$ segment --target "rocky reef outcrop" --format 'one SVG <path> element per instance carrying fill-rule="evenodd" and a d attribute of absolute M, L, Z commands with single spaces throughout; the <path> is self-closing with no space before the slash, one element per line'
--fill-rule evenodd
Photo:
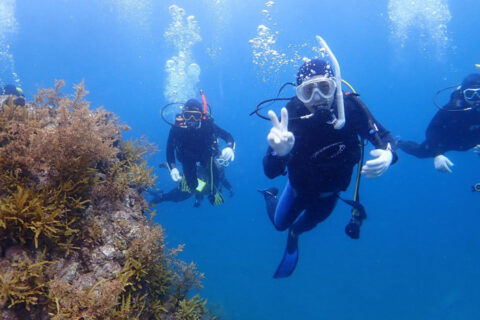
<path fill-rule="evenodd" d="M 33 100 L 23 107 L 15 105 L 12 99 L 7 99 L 0 108 L 0 319 L 8 320 L 27 319 L 123 319 L 211 319 L 204 299 L 189 292 L 201 287 L 202 276 L 193 263 L 188 264 L 176 258 L 182 247 L 167 249 L 164 242 L 164 230 L 150 221 L 153 213 L 141 192 L 154 184 L 155 178 L 144 159 L 154 147 L 145 141 L 122 141 L 122 132 L 127 129 L 113 114 L 102 109 L 91 110 L 83 83 L 76 86 L 74 95 L 62 94 L 63 81 L 58 81 L 53 89 L 40 90 Z"/>

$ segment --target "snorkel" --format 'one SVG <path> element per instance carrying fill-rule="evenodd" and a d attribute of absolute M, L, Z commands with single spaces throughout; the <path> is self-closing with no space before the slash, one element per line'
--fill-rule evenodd
<path fill-rule="evenodd" d="M 337 118 L 333 124 L 334 128 L 338 130 L 343 128 L 345 124 L 345 113 L 343 97 L 341 76 L 340 69 L 338 62 L 336 58 L 323 38 L 317 35 L 316 38 L 322 48 L 324 48 L 332 63 L 334 69 L 335 79 L 337 87 L 336 95 L 337 109 Z"/>
<path fill-rule="evenodd" d="M 208 106 L 205 95 L 202 89 L 200 89 L 200 92 L 204 107 L 203 112 L 204 115 L 203 118 L 206 119 L 206 115 L 208 110 Z"/>

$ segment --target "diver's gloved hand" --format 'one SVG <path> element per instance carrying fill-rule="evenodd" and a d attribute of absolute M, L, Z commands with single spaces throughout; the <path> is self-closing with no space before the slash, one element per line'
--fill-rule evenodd
<path fill-rule="evenodd" d="M 454 166 L 454 165 L 446 156 L 442 155 L 439 155 L 434 158 L 434 165 L 435 169 L 441 172 L 446 172 L 451 173 L 452 171 L 450 168 L 450 166 Z"/>
<path fill-rule="evenodd" d="M 478 145 L 476 145 L 473 149 L 474 153 L 478 154 L 480 157 L 480 144 Z"/>
<path fill-rule="evenodd" d="M 285 156 L 290 152 L 293 147 L 295 142 L 295 138 L 292 132 L 288 131 L 288 112 L 286 108 L 281 108 L 281 120 L 280 123 L 275 113 L 271 110 L 268 111 L 268 114 L 272 122 L 273 126 L 268 135 L 267 138 L 269 145 L 278 156 Z"/>
<path fill-rule="evenodd" d="M 218 157 L 224 161 L 229 162 L 235 161 L 234 160 L 234 150 L 230 147 L 226 147 L 221 151 L 221 155 Z"/>
<path fill-rule="evenodd" d="M 362 174 L 369 178 L 379 177 L 381 175 L 388 169 L 392 161 L 393 157 L 392 153 L 389 147 L 387 150 L 379 149 L 372 150 L 370 153 L 371 156 L 376 158 L 366 162 L 362 169 Z"/>
<path fill-rule="evenodd" d="M 174 182 L 179 182 L 183 179 L 182 178 L 178 169 L 176 168 L 172 168 L 174 169 L 171 169 L 170 173 L 171 177 Z"/>

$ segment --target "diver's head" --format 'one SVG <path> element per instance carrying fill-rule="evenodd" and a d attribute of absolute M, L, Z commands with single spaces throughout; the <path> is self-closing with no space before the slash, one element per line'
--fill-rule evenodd
<path fill-rule="evenodd" d="M 13 85 L 9 84 L 0 89 L 0 104 L 7 103 L 8 105 L 10 99 L 14 100 L 13 101 L 14 105 L 23 106 L 25 105 L 25 97 L 21 88 L 17 87 Z"/>
<path fill-rule="evenodd" d="M 476 108 L 480 107 L 480 74 L 476 73 L 467 76 L 463 81 L 461 87 L 461 91 L 466 102 L 472 107 L 476 107 Z"/>
<path fill-rule="evenodd" d="M 330 65 L 325 60 L 317 59 L 312 59 L 301 66 L 297 74 L 297 81 L 296 94 L 298 99 L 305 104 L 308 109 L 312 113 L 320 109 L 330 109 L 335 96 L 336 87 L 336 82 L 333 77 L 334 77 L 333 71 Z"/>
<path fill-rule="evenodd" d="M 185 104 L 183 108 L 182 115 L 182 117 L 187 128 L 195 129 L 199 129 L 201 126 L 202 120 L 204 116 L 203 112 L 202 111 L 202 105 L 198 100 L 194 99 L 189 99 Z"/>
<path fill-rule="evenodd" d="M 475 73 L 467 76 L 463 81 L 461 87 L 461 91 L 466 102 L 469 106 L 477 108 L 480 107 L 480 74 Z"/>

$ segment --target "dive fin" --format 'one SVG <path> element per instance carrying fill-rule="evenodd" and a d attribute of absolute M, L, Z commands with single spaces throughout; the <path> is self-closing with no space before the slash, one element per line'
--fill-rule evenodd
<path fill-rule="evenodd" d="M 289 231 L 287 242 L 287 246 L 285 250 L 284 255 L 273 277 L 276 278 L 284 278 L 288 277 L 292 274 L 296 267 L 298 260 L 298 236 L 293 236 L 290 230 Z"/>
<path fill-rule="evenodd" d="M 257 191 L 261 193 L 264 197 L 275 197 L 277 196 L 279 191 L 278 188 L 274 187 L 270 187 L 272 188 L 264 189 L 258 189 L 257 187 Z"/>
<path fill-rule="evenodd" d="M 257 189 L 257 191 L 261 193 L 265 199 L 267 212 L 269 218 L 272 224 L 276 227 L 274 218 L 278 200 L 277 197 L 279 190 L 274 187 L 266 189 L 262 190 L 263 189 Z"/>

